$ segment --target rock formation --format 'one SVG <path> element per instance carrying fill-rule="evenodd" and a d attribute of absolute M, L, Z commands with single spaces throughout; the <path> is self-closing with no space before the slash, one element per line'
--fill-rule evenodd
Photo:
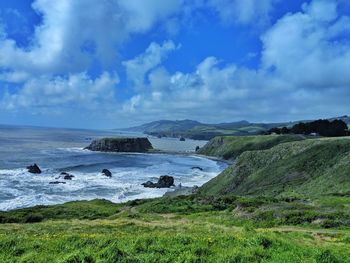
<path fill-rule="evenodd" d="M 146 152 L 151 149 L 153 148 L 152 145 L 147 138 L 104 138 L 102 139 L 94 140 L 89 146 L 84 149 L 87 149 L 92 151 L 111 152 Z"/>
<path fill-rule="evenodd" d="M 165 176 L 160 176 L 160 177 L 157 183 L 154 183 L 150 181 L 146 181 L 148 182 L 141 184 L 145 187 L 150 188 L 171 188 L 169 187 L 174 186 L 174 178 L 172 176 L 164 175 Z"/>
<path fill-rule="evenodd" d="M 35 165 L 31 165 L 27 167 L 25 168 L 27 168 L 29 173 L 38 174 L 42 173 L 41 172 L 41 170 L 37 164 L 33 164 Z"/>
<path fill-rule="evenodd" d="M 111 178 L 112 177 L 112 173 L 107 169 L 103 169 L 102 172 L 102 174 L 106 176 L 107 177 Z"/>

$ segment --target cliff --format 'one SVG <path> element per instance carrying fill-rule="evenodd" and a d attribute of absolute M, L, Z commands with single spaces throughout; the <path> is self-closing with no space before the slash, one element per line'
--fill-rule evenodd
<path fill-rule="evenodd" d="M 147 138 L 102 138 L 104 139 L 99 139 L 92 141 L 92 142 L 89 146 L 84 149 L 87 149 L 92 151 L 111 152 L 146 152 L 151 149 L 153 149 L 152 145 Z"/>

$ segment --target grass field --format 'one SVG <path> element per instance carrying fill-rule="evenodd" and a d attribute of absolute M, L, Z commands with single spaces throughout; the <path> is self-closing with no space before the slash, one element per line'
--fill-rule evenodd
<path fill-rule="evenodd" d="M 42 222 L 34 223 L 0 224 L 0 262 L 7 262 L 350 262 L 350 228 L 321 228 L 310 223 L 265 226 L 256 219 L 250 219 L 243 216 L 244 210 L 237 211 L 238 204 L 251 213 L 263 204 L 256 199 L 246 200 L 234 197 L 207 202 L 191 197 L 182 197 L 174 199 L 166 198 L 146 201 L 132 202 L 121 206 L 102 201 L 76 202 L 60 206 L 55 216 L 41 216 Z M 22 210 L 23 214 L 34 213 L 45 214 L 45 210 L 52 211 L 55 207 Z M 80 219 L 87 213 L 96 219 Z M 18 211 L 8 213 L 2 216 L 12 215 L 18 218 Z M 69 219 L 60 219 L 69 214 Z M 81 213 L 77 212 L 77 206 L 81 209 Z M 115 213 L 110 214 L 112 206 Z M 265 200 L 265 205 L 272 201 Z"/>

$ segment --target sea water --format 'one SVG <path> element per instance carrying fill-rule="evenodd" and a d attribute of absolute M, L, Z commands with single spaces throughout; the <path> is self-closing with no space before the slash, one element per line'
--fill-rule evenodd
<path fill-rule="evenodd" d="M 63 129 L 26 127 L 8 126 L 0 125 L 0 210 L 7 210 L 38 205 L 44 205 L 57 204 L 77 200 L 106 199 L 115 202 L 122 202 L 134 199 L 157 197 L 161 196 L 167 191 L 171 191 L 175 189 L 158 189 L 144 188 L 141 184 L 149 180 L 155 182 L 162 175 L 169 175 L 174 177 L 176 185 L 189 186 L 200 186 L 214 177 L 227 167 L 225 163 L 192 155 L 196 146 L 203 146 L 206 141 L 197 141 L 187 140 L 183 142 L 173 138 L 148 138 L 155 148 L 171 152 L 183 152 L 175 154 L 155 153 L 150 154 L 138 153 L 109 153 L 93 152 L 83 149 L 95 138 L 118 136 L 146 136 L 137 134 L 127 134 L 115 131 L 98 131 Z M 34 163 L 38 164 L 42 170 L 42 174 L 30 174 L 25 167 Z M 75 176 L 71 180 L 65 180 L 59 177 L 61 172 L 66 172 Z M 111 179 L 101 174 L 102 169 L 109 169 L 113 175 Z M 56 181 L 65 182 L 65 184 L 49 184 Z M 203 170 L 192 168 L 200 166 Z"/>

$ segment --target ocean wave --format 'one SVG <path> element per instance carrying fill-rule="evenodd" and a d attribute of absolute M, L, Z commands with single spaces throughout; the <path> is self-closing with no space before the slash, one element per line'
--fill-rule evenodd
<path fill-rule="evenodd" d="M 144 188 L 141 184 L 149 180 L 155 181 L 162 175 L 170 175 L 174 177 L 176 185 L 180 184 L 184 186 L 188 186 L 201 185 L 217 175 L 225 166 L 215 161 L 189 156 L 156 154 L 152 154 L 135 157 L 125 157 L 125 155 L 118 155 L 110 157 L 103 155 L 95 154 L 83 160 L 88 163 L 79 163 L 68 166 L 64 165 L 56 168 L 42 168 L 43 173 L 38 175 L 30 174 L 25 168 L 7 169 L 0 169 L 0 210 L 7 210 L 38 205 L 48 205 L 62 203 L 77 200 L 88 200 L 104 198 L 113 202 L 123 202 L 135 199 L 160 197 L 168 191 L 173 191 L 173 189 L 158 189 Z M 74 175 L 73 180 L 65 180 L 59 177 L 62 171 L 70 173 Z M 108 178 L 101 174 L 102 166 L 107 168 L 113 173 L 112 178 Z M 73 160 L 70 155 L 66 155 L 67 160 L 62 163 L 70 163 L 81 160 Z M 49 184 L 54 181 L 64 182 L 66 184 Z M 203 171 L 191 167 L 203 167 Z M 108 161 L 103 161 L 106 157 Z M 57 164 L 54 158 L 54 163 Z"/>

